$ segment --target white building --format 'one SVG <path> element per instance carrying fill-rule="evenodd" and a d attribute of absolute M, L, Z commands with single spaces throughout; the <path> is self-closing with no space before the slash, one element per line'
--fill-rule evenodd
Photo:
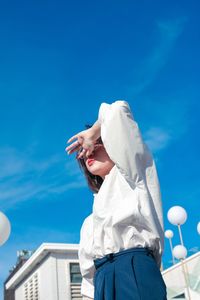
<path fill-rule="evenodd" d="M 162 275 L 167 287 L 168 300 L 177 299 L 183 299 L 200 300 L 200 252 L 190 256 L 181 263 L 180 262 L 162 272 Z M 188 291 L 186 287 L 186 280 L 189 291 L 189 297 L 188 295 Z"/>
<path fill-rule="evenodd" d="M 13 290 L 14 298 L 12 299 L 19 300 L 78 300 L 82 299 L 80 292 L 81 277 L 78 260 L 78 244 L 67 244 L 43 243 L 32 255 L 18 271 L 6 282 L 5 287 L 6 290 Z"/>
<path fill-rule="evenodd" d="M 3 299 L 8 300 L 78 300 L 82 299 L 80 292 L 81 280 L 78 258 L 78 244 L 67 244 L 45 243 L 40 246 L 22 266 L 8 278 L 5 285 L 5 289 L 11 292 Z M 193 300 L 200 300 L 200 251 L 184 260 L 184 266 L 181 262 L 161 272 L 167 287 L 168 296 L 167 300 L 178 299 L 188 299 L 183 267 L 185 271 L 189 287 L 190 299 Z"/>

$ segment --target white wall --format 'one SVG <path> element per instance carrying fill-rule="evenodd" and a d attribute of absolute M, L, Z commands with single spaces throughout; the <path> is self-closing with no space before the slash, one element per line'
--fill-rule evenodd
<path fill-rule="evenodd" d="M 24 299 L 24 296 L 23 287 L 21 284 L 20 287 L 18 287 L 15 291 L 15 300 L 20 300 Z"/>
<path fill-rule="evenodd" d="M 39 268 L 39 299 L 42 300 L 58 300 L 57 293 L 57 288 L 55 272 L 55 261 L 53 257 L 51 256 L 49 256 L 42 264 Z"/>
<path fill-rule="evenodd" d="M 39 293 L 39 299 L 42 300 L 57 300 L 57 291 L 56 284 L 54 276 L 55 272 L 54 271 L 54 260 L 55 259 L 50 256 L 49 256 L 42 262 L 34 272 L 31 272 L 29 276 L 23 281 L 21 283 L 17 288 L 15 291 L 15 300 L 23 300 L 24 298 L 24 284 L 31 279 L 32 276 L 36 273 L 38 273 Z"/>
<path fill-rule="evenodd" d="M 20 285 L 17 288 L 15 292 L 15 300 L 24 300 L 24 284 L 31 279 L 31 278 L 36 272 L 38 273 L 39 293 L 39 300 L 71 300 L 70 277 L 69 262 L 78 262 L 78 254 L 68 254 L 70 253 L 63 254 L 55 253 L 50 255 L 40 264 L 36 270 L 30 274 L 26 280 L 22 281 Z"/>
<path fill-rule="evenodd" d="M 52 256 L 54 257 L 55 261 L 55 273 L 56 271 L 56 261 L 57 263 L 57 267 L 58 289 L 59 299 L 63 300 L 65 299 L 70 300 L 71 298 L 70 278 L 70 274 L 69 263 L 72 262 L 78 262 L 78 255 L 76 254 L 65 254 L 67 255 L 59 254 L 53 254 Z"/>

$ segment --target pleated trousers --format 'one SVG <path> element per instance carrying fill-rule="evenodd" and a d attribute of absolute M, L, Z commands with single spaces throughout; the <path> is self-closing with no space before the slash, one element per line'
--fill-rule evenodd
<path fill-rule="evenodd" d="M 95 291 L 94 300 L 167 300 L 166 286 L 162 278 L 162 276 L 154 258 L 152 251 L 146 248 L 133 248 L 131 249 L 125 250 L 115 253 L 109 254 L 102 258 L 94 260 L 96 270 L 94 280 Z"/>

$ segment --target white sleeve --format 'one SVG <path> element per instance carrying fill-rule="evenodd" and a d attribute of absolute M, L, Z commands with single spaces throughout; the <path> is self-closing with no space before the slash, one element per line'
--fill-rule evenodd
<path fill-rule="evenodd" d="M 82 276 L 81 293 L 83 297 L 83 299 L 87 299 L 87 297 L 93 299 L 94 297 L 94 289 L 93 280 L 95 271 L 95 267 L 94 265 L 92 252 L 93 234 L 93 215 L 91 214 L 90 216 L 86 218 L 82 226 L 81 230 L 81 234 L 79 248 L 79 260 L 80 268 Z"/>
<path fill-rule="evenodd" d="M 101 137 L 106 150 L 108 154 L 111 159 L 119 169 L 124 177 L 133 184 L 137 184 L 140 180 L 144 178 L 144 171 L 147 164 L 152 164 L 152 159 L 151 155 L 143 141 L 137 123 L 135 122 L 129 106 L 127 102 L 123 101 L 117 101 L 111 104 L 102 103 L 100 107 L 99 112 L 98 119 L 101 125 Z"/>

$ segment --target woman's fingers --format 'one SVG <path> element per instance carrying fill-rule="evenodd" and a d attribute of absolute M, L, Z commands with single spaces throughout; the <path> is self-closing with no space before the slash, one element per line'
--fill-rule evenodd
<path fill-rule="evenodd" d="M 69 146 L 65 148 L 67 149 L 65 149 L 68 153 L 69 154 L 70 154 L 78 150 L 80 147 L 81 146 L 79 142 L 77 141 L 73 143 Z"/>
<path fill-rule="evenodd" d="M 67 147 L 66 146 L 66 150 L 68 150 L 68 151 L 73 149 L 73 148 L 78 146 L 79 144 L 79 142 L 77 141 L 73 143 Z"/>
<path fill-rule="evenodd" d="M 65 150 L 66 150 L 68 154 L 71 154 L 75 152 L 76 151 L 80 150 L 80 146 L 81 147 L 85 150 L 83 151 L 81 151 L 78 157 L 80 158 L 84 156 L 88 156 L 87 157 L 93 152 L 94 146 L 95 141 L 92 140 L 90 135 L 90 131 L 89 130 L 85 130 L 71 137 L 67 142 L 67 143 L 71 143 L 71 145 L 67 146 Z M 77 141 L 74 141 L 75 140 Z"/>
<path fill-rule="evenodd" d="M 91 155 L 92 151 L 91 150 L 87 150 L 86 155 L 87 158 Z"/>
<path fill-rule="evenodd" d="M 82 149 L 82 150 L 78 156 L 77 158 L 79 159 L 84 157 L 86 152 L 86 149 Z"/>
<path fill-rule="evenodd" d="M 80 135 L 81 134 L 77 134 L 73 136 L 66 142 L 69 143 L 73 142 L 72 144 L 67 147 L 66 147 L 65 151 L 69 152 L 67 153 L 70 154 L 74 153 L 74 152 L 79 150 L 81 146 L 82 143 L 82 139 Z M 74 143 L 73 141 L 76 139 L 76 140 Z"/>
<path fill-rule="evenodd" d="M 67 142 L 68 143 L 70 143 L 74 140 L 78 138 L 78 135 L 75 135 L 71 137 Z"/>
<path fill-rule="evenodd" d="M 73 149 L 67 152 L 69 154 L 71 154 L 78 151 L 78 148 L 74 148 L 76 149 Z"/>

